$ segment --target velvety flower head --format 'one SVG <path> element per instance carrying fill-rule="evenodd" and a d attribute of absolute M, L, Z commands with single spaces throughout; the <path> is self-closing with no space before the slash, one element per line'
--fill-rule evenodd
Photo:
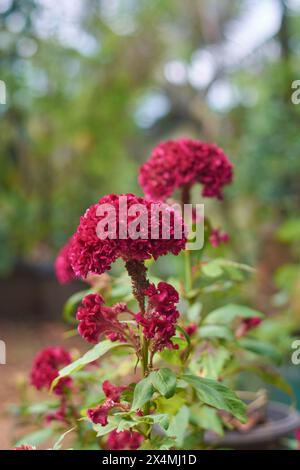
<path fill-rule="evenodd" d="M 231 183 L 233 175 L 233 166 L 223 151 L 214 144 L 186 138 L 176 140 L 172 140 L 161 143 L 155 147 L 148 161 L 141 167 L 139 175 L 139 182 L 146 196 L 155 200 L 164 200 L 172 195 L 175 189 L 185 186 L 190 186 L 196 183 L 201 183 L 203 187 L 202 193 L 204 197 L 211 197 L 222 198 L 222 190 L 225 185 Z"/>
<path fill-rule="evenodd" d="M 114 341 L 118 340 L 121 341 L 126 341 L 127 325 L 119 322 L 118 315 L 126 310 L 127 306 L 123 302 L 110 307 L 105 306 L 103 296 L 96 294 L 90 294 L 82 299 L 81 305 L 78 308 L 76 317 L 79 321 L 78 332 L 85 340 L 95 345 L 99 340 L 100 336 L 105 336 Z"/>
<path fill-rule="evenodd" d="M 88 409 L 87 414 L 88 418 L 95 424 L 99 424 L 102 426 L 106 426 L 108 422 L 108 415 L 110 410 L 116 407 L 120 409 L 127 409 L 127 405 L 123 405 L 120 403 L 120 399 L 122 392 L 128 387 L 124 386 L 115 386 L 107 380 L 103 382 L 102 387 L 104 393 L 106 397 L 105 401 L 101 404 L 94 408 Z"/>
<path fill-rule="evenodd" d="M 106 397 L 107 398 L 112 400 L 115 402 L 119 402 L 122 392 L 128 388 L 125 386 L 116 386 L 112 384 L 107 380 L 103 382 L 102 387 L 104 393 Z"/>
<path fill-rule="evenodd" d="M 56 277 L 60 284 L 65 284 L 69 282 L 75 278 L 75 274 L 72 267 L 70 263 L 69 255 L 70 241 L 71 243 L 70 239 L 69 242 L 65 245 L 62 248 L 59 252 L 54 265 Z"/>
<path fill-rule="evenodd" d="M 186 240 L 184 223 L 179 213 L 166 204 L 158 203 L 130 194 L 119 195 L 111 194 L 101 198 L 98 203 L 91 206 L 81 218 L 80 223 L 73 237 L 69 252 L 69 256 L 72 267 L 77 276 L 86 277 L 88 273 L 100 274 L 110 269 L 111 265 L 118 257 L 126 261 L 131 260 L 143 261 L 152 257 L 157 258 L 170 252 L 176 255 L 185 247 Z M 165 218 L 158 214 L 159 210 L 170 217 L 169 236 L 165 237 L 164 230 L 166 226 Z M 138 204 L 143 210 L 143 223 L 139 223 L 141 219 L 141 211 L 134 212 Z M 99 238 L 99 230 L 102 229 L 102 234 Z M 139 235 L 135 236 L 138 231 Z"/>
<path fill-rule="evenodd" d="M 211 247 L 217 248 L 220 244 L 227 243 L 230 239 L 229 235 L 225 232 L 222 233 L 219 229 L 213 229 L 209 237 L 209 243 L 213 246 Z"/>
<path fill-rule="evenodd" d="M 143 328 L 143 333 L 147 339 L 151 340 L 151 347 L 152 352 L 160 351 L 166 347 L 172 349 L 177 348 L 177 346 L 172 343 L 172 338 L 175 334 L 176 330 L 176 326 L 179 315 L 176 305 L 179 301 L 179 297 L 177 292 L 174 287 L 164 282 L 160 282 L 156 288 L 152 283 L 145 291 L 145 293 L 148 298 L 148 303 L 147 310 L 143 316 L 140 312 L 136 316 L 136 320 Z"/>
<path fill-rule="evenodd" d="M 118 432 L 116 429 L 109 433 L 107 442 L 107 446 L 108 450 L 135 450 L 139 448 L 145 438 L 137 432 L 127 430 Z"/>
<path fill-rule="evenodd" d="M 34 361 L 31 373 L 31 383 L 39 390 L 45 388 L 50 389 L 52 383 L 59 373 L 59 369 L 71 363 L 72 360 L 70 354 L 66 350 L 61 347 L 51 347 L 43 350 L 38 353 Z M 70 387 L 72 380 L 68 376 L 59 380 L 58 384 L 55 386 L 54 391 L 57 395 L 62 395 L 66 389 Z"/>

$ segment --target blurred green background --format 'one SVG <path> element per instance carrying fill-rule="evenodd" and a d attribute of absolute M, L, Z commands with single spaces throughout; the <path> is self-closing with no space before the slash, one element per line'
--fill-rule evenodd
<path fill-rule="evenodd" d="M 54 278 L 52 265 L 58 250 L 74 231 L 84 210 L 107 192 L 142 192 L 137 183 L 138 168 L 159 141 L 184 136 L 217 142 L 235 164 L 235 184 L 226 189 L 223 203 L 205 199 L 205 211 L 213 224 L 229 232 L 232 244 L 226 246 L 229 258 L 256 266 L 257 273 L 242 292 L 248 303 L 268 314 L 279 312 L 300 320 L 300 215 L 300 106 L 292 103 L 292 82 L 300 78 L 300 0 L 58 0 L 0 0 L 0 80 L 6 84 L 6 104 L 0 104 L 0 290 L 1 306 L 0 335 L 8 345 L 9 365 L 1 370 L 0 400 L 3 405 L 15 394 L 15 374 L 29 369 L 34 351 L 58 340 L 62 325 L 48 327 L 47 321 L 60 318 L 62 305 L 70 293 L 78 289 L 78 285 L 62 288 Z M 277 345 L 288 337 L 283 325 L 280 339 L 267 324 L 266 332 Z M 299 370 L 291 366 L 285 374 L 299 388 Z M 0 447 L 7 446 L 8 424 L 3 420 Z M 160 264 L 160 269 L 172 269 L 165 257 Z M 25 323 L 14 326 L 17 318 Z M 193 197 L 199 198 L 199 187 Z"/>
<path fill-rule="evenodd" d="M 269 260 L 263 274 L 269 279 L 270 272 L 286 261 L 294 262 L 295 254 L 284 248 L 281 259 L 278 245 L 277 228 L 292 219 L 292 241 L 299 240 L 300 225 L 297 217 L 300 201 L 299 176 L 300 164 L 299 107 L 291 102 L 292 82 L 300 77 L 300 0 L 282 0 L 97 0 L 0 0 L 0 79 L 6 83 L 7 103 L 0 106 L 0 270 L 5 277 L 20 262 L 51 262 L 57 251 L 73 232 L 80 216 L 89 205 L 108 192 L 141 192 L 137 184 L 137 168 L 148 156 L 152 147 L 161 140 L 183 135 L 214 141 L 223 147 L 236 166 L 234 185 L 227 190 L 224 204 L 206 202 L 206 213 L 215 215 L 217 222 L 230 231 L 235 252 L 239 260 L 257 264 Z"/>

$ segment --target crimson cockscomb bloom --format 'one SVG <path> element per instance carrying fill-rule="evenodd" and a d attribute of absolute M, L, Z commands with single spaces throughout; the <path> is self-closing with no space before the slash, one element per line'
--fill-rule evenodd
<path fill-rule="evenodd" d="M 243 319 L 239 325 L 235 333 L 237 338 L 240 338 L 246 335 L 247 333 L 261 324 L 262 320 L 260 317 L 256 317 L 254 316 L 250 318 Z"/>
<path fill-rule="evenodd" d="M 71 281 L 75 278 L 75 274 L 71 265 L 69 257 L 69 251 L 71 240 L 69 240 L 61 249 L 58 254 L 57 258 L 56 258 L 54 266 L 56 277 L 60 284 L 65 284 Z"/>
<path fill-rule="evenodd" d="M 99 424 L 105 427 L 108 422 L 108 415 L 110 410 L 117 407 L 124 410 L 128 408 L 126 404 L 122 405 L 120 402 L 121 393 L 128 387 L 124 386 L 115 386 L 107 380 L 103 382 L 102 387 L 104 393 L 106 397 L 105 401 L 101 404 L 94 408 L 88 409 L 87 414 L 88 418 L 95 424 Z"/>
<path fill-rule="evenodd" d="M 79 321 L 78 332 L 85 340 L 93 344 L 96 344 L 101 336 L 105 336 L 114 341 L 126 341 L 126 336 L 128 332 L 128 326 L 124 323 L 119 322 L 118 317 L 119 314 L 124 312 L 127 308 L 126 304 L 120 303 L 110 307 L 105 306 L 103 297 L 98 294 L 90 294 L 82 299 L 81 305 L 78 308 L 76 317 Z"/>
<path fill-rule="evenodd" d="M 209 237 L 209 243 L 213 246 L 211 247 L 217 248 L 220 244 L 227 243 L 230 239 L 229 235 L 225 232 L 221 232 L 220 229 L 213 229 Z"/>
<path fill-rule="evenodd" d="M 151 340 L 150 348 L 152 352 L 152 354 L 165 348 L 175 349 L 178 347 L 172 343 L 172 338 L 175 334 L 177 321 L 179 317 L 179 313 L 175 305 L 179 302 L 179 296 L 175 288 L 166 282 L 160 282 L 156 288 L 154 284 L 152 284 L 145 290 L 145 294 L 148 298 L 148 305 L 145 314 L 138 313 L 136 316 L 136 320 L 143 328 L 143 333 L 147 339 Z"/>
<path fill-rule="evenodd" d="M 63 347 L 51 347 L 42 350 L 37 355 L 34 361 L 31 373 L 31 383 L 36 389 L 40 390 L 44 388 L 50 389 L 52 382 L 59 374 L 59 369 L 64 366 L 70 364 L 72 360 L 70 354 Z M 66 377 L 59 380 L 59 381 L 53 390 L 57 395 L 62 395 L 66 389 L 70 388 L 72 381 L 70 377 Z"/>
<path fill-rule="evenodd" d="M 185 246 L 186 240 L 184 223 L 180 215 L 168 205 L 147 200 L 132 194 L 111 194 L 101 198 L 98 203 L 91 206 L 81 218 L 78 228 L 72 239 L 69 254 L 72 267 L 77 276 L 86 277 L 88 273 L 100 274 L 110 269 L 111 265 L 117 258 L 121 258 L 126 262 L 132 260 L 143 261 L 152 257 L 156 259 L 160 256 L 170 253 L 177 255 Z M 170 223 L 165 222 L 169 217 Z"/>
<path fill-rule="evenodd" d="M 183 138 L 176 140 L 171 140 L 161 143 L 155 147 L 149 159 L 142 165 L 139 175 L 139 182 L 146 196 L 154 200 L 164 200 L 171 196 L 176 189 L 184 187 L 190 187 L 196 183 L 201 183 L 203 186 L 202 196 L 207 197 L 211 197 L 222 198 L 222 190 L 224 186 L 231 183 L 233 175 L 233 166 L 223 151 L 214 144 L 187 138 Z"/>
<path fill-rule="evenodd" d="M 145 438 L 139 433 L 132 431 L 127 430 L 118 432 L 116 429 L 109 433 L 107 442 L 107 446 L 108 450 L 135 450 L 139 448 Z"/>

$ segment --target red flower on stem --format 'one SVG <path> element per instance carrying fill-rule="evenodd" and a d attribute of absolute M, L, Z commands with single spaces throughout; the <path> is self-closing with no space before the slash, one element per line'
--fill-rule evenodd
<path fill-rule="evenodd" d="M 145 438 L 139 433 L 132 431 L 127 430 L 118 432 L 117 430 L 112 430 L 109 434 L 107 442 L 107 446 L 108 450 L 135 450 L 139 448 Z"/>
<path fill-rule="evenodd" d="M 131 331 L 126 323 L 121 323 L 118 319 L 118 315 L 127 311 L 127 307 L 125 303 L 120 303 L 110 307 L 105 306 L 103 296 L 96 294 L 89 294 L 88 296 L 84 297 L 77 311 L 76 319 L 79 320 L 78 332 L 85 340 L 93 344 L 96 344 L 101 336 L 105 336 L 114 341 L 127 341 L 131 335 Z M 133 339 L 133 335 L 132 333 L 131 339 Z"/>
<path fill-rule="evenodd" d="M 121 404 L 120 399 L 122 392 L 128 387 L 124 386 L 115 386 L 106 380 L 102 385 L 103 391 L 106 397 L 105 401 L 101 404 L 94 408 L 88 409 L 87 414 L 88 418 L 95 424 L 99 424 L 102 426 L 106 426 L 108 422 L 108 415 L 110 410 L 114 408 L 118 408 L 124 410 L 128 410 L 127 404 Z"/>
<path fill-rule="evenodd" d="M 119 195 L 111 194 L 101 198 L 98 203 L 91 206 L 81 218 L 80 223 L 73 237 L 69 251 L 69 257 L 73 269 L 77 276 L 86 277 L 88 273 L 100 274 L 110 269 L 111 265 L 117 258 L 121 258 L 126 262 L 130 260 L 143 261 L 152 257 L 157 258 L 170 252 L 176 255 L 185 247 L 186 240 L 184 223 L 180 215 L 168 205 L 147 200 L 132 194 L 125 194 Z M 135 226 L 139 226 L 139 235 L 136 239 L 129 230 Z M 99 238 L 99 226 L 104 231 Z M 139 218 L 143 212 L 143 224 Z"/>
<path fill-rule="evenodd" d="M 64 366 L 70 364 L 72 360 L 70 355 L 63 347 L 51 347 L 43 350 L 38 353 L 34 361 L 31 373 L 31 383 L 38 390 L 45 388 L 50 389 L 52 382 L 59 374 L 59 369 Z M 71 387 L 72 379 L 68 377 L 63 377 L 52 390 L 58 395 L 62 395 Z"/>
<path fill-rule="evenodd" d="M 203 186 L 202 195 L 205 197 L 215 197 L 221 199 L 223 187 L 231 183 L 233 175 L 233 166 L 223 151 L 214 144 L 187 138 L 183 138 L 176 140 L 171 140 L 161 143 L 155 147 L 149 159 L 143 165 L 140 169 L 139 178 L 139 182 L 146 196 L 155 200 L 164 200 L 172 195 L 176 188 L 189 188 L 196 183 L 201 183 Z"/>

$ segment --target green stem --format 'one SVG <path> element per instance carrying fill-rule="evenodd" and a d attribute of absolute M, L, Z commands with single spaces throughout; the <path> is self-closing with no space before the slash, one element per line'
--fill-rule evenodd
<path fill-rule="evenodd" d="M 193 287 L 192 271 L 191 266 L 190 254 L 189 250 L 185 250 L 184 252 L 185 266 L 185 272 L 186 290 L 187 292 L 191 291 Z"/>

